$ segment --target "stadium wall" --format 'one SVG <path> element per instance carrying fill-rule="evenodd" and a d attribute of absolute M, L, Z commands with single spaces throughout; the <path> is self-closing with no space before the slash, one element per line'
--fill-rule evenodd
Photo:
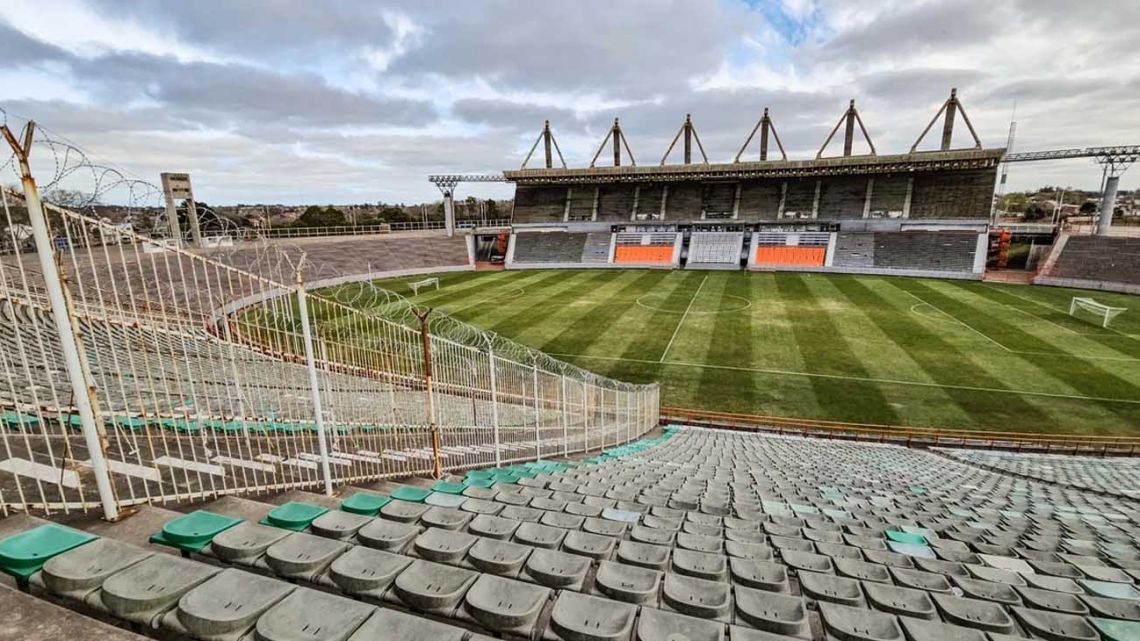
<path fill-rule="evenodd" d="M 1082 236 L 1067 234 L 1059 238 L 1041 273 L 1033 280 L 1034 284 L 1116 292 L 1140 295 L 1140 238 L 1101 236 Z"/>

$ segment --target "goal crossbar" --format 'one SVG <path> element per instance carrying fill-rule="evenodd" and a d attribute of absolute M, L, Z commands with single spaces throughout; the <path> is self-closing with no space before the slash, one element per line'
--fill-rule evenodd
<path fill-rule="evenodd" d="M 433 278 L 429 278 L 418 281 L 408 283 L 409 288 L 413 290 L 413 295 L 418 295 L 419 288 L 425 287 L 429 287 L 434 285 L 435 289 L 439 289 L 439 279 L 434 277 Z"/>
<path fill-rule="evenodd" d="M 1070 316 L 1074 315 L 1078 310 L 1086 311 L 1102 317 L 1102 327 L 1107 328 L 1111 320 L 1123 312 L 1127 311 L 1127 308 L 1109 306 L 1098 302 L 1091 298 L 1081 297 L 1074 297 L 1071 301 L 1069 313 Z"/>

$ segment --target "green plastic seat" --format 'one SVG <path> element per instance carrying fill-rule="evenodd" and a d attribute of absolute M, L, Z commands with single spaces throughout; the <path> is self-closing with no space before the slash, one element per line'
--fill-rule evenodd
<path fill-rule="evenodd" d="M 242 519 L 200 510 L 176 518 L 164 524 L 162 530 L 149 538 L 150 542 L 177 548 L 189 552 L 200 552 L 218 534 L 241 523 Z"/>
<path fill-rule="evenodd" d="M 300 531 L 306 529 L 315 519 L 329 511 L 327 507 L 301 502 L 290 501 L 275 508 L 264 518 L 259 523 L 293 531 Z"/>
<path fill-rule="evenodd" d="M 462 483 L 454 483 L 440 480 L 433 484 L 431 491 L 449 494 L 461 494 L 467 486 Z"/>
<path fill-rule="evenodd" d="M 0 540 L 0 571 L 14 577 L 19 583 L 25 583 L 29 576 L 40 570 L 45 563 L 53 557 L 99 538 L 90 534 L 55 524 L 46 524 Z"/>
<path fill-rule="evenodd" d="M 376 516 L 382 508 L 392 500 L 390 497 L 382 495 L 363 492 L 358 492 L 348 497 L 341 502 L 340 509 L 346 512 L 369 516 Z"/>
<path fill-rule="evenodd" d="M 140 417 L 118 416 L 112 416 L 105 421 L 107 425 L 114 428 L 119 428 L 131 431 L 136 431 L 144 429 L 147 424 L 146 419 Z"/>
<path fill-rule="evenodd" d="M 39 424 L 39 418 L 36 416 L 8 410 L 6 410 L 0 417 L 3 423 L 11 427 L 18 427 L 33 426 Z"/>
<path fill-rule="evenodd" d="M 463 487 L 469 487 L 490 488 L 497 484 L 495 480 L 488 478 L 466 478 L 463 482 Z"/>
<path fill-rule="evenodd" d="M 471 470 L 466 473 L 465 478 L 468 479 L 489 479 L 493 477 L 493 473 L 488 470 Z"/>
<path fill-rule="evenodd" d="M 913 545 L 924 546 L 928 544 L 924 535 L 893 530 L 887 530 L 886 535 L 889 540 L 899 543 Z"/>
<path fill-rule="evenodd" d="M 403 501 L 415 503 L 422 503 L 432 491 L 421 488 L 409 486 L 402 486 L 390 494 L 391 498 Z"/>
<path fill-rule="evenodd" d="M 166 418 L 160 420 L 159 424 L 162 428 L 171 430 L 182 433 L 194 433 L 200 431 L 202 427 L 200 423 L 192 420 L 177 418 Z"/>
<path fill-rule="evenodd" d="M 1140 641 L 1140 622 L 1102 618 L 1098 617 L 1088 617 L 1088 621 L 1100 634 L 1104 641 Z"/>

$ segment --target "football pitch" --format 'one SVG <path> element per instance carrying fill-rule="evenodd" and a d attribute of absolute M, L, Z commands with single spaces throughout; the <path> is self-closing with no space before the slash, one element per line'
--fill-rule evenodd
<path fill-rule="evenodd" d="M 708 271 L 544 270 L 439 274 L 441 288 L 422 292 L 412 299 L 604 375 L 635 382 L 661 382 L 663 406 L 881 424 L 1086 434 L 1140 434 L 1140 296 L 990 283 L 871 276 Z M 1069 301 L 1075 295 L 1130 309 L 1104 330 L 1092 315 L 1069 317 Z M 406 284 L 423 276 L 378 282 L 383 287 L 413 297 Z"/>

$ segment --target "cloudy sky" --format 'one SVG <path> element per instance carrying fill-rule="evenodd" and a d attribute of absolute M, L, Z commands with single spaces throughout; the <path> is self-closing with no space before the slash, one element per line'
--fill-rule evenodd
<path fill-rule="evenodd" d="M 11 124 L 32 117 L 56 135 L 68 138 L 99 159 L 156 182 L 159 171 L 189 171 L 199 198 L 216 205 L 240 202 L 330 203 L 416 201 L 438 197 L 426 178 L 429 173 L 517 168 L 547 117 L 570 166 L 586 166 L 614 116 L 620 116 L 638 164 L 656 164 L 688 111 L 712 161 L 730 161 L 766 105 L 791 158 L 811 158 L 852 97 L 880 154 L 905 152 L 954 85 L 985 146 L 1004 146 L 1015 102 L 1018 150 L 1140 143 L 1140 3 L 1117 0 L 858 0 L 648 0 L 332 1 L 0 0 L 0 104 Z M 1090 161 L 1013 166 L 1009 179 L 1013 189 L 1057 183 L 1095 189 L 1101 173 Z M 502 196 L 511 192 L 502 186 L 462 187 L 459 195 Z M 1125 175 L 1122 188 L 1136 188 L 1140 167 Z M 969 143 L 961 126 L 955 142 Z"/>

